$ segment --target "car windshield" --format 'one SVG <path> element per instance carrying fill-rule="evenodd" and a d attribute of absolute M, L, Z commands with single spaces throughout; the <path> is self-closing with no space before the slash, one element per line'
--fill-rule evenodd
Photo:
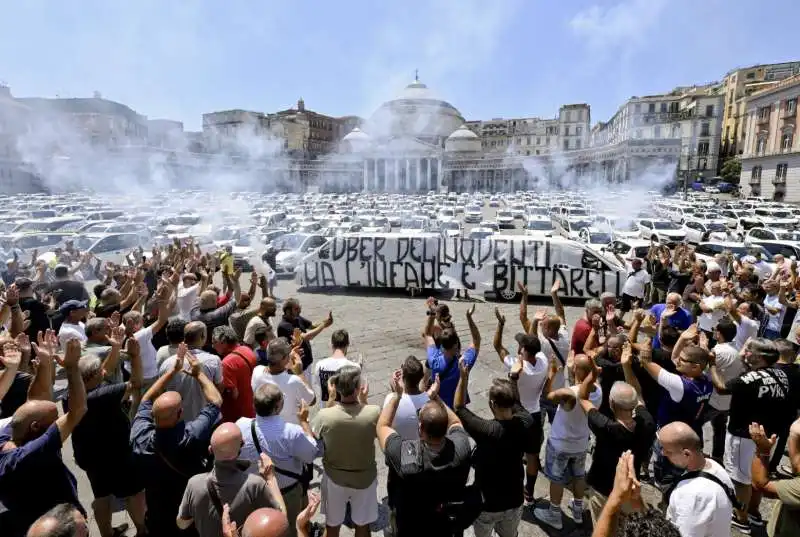
<path fill-rule="evenodd" d="M 460 228 L 458 222 L 452 221 L 448 222 L 445 222 L 441 224 L 441 228 L 443 229 L 450 230 L 459 230 Z"/>
<path fill-rule="evenodd" d="M 98 240 L 87 237 L 79 236 L 71 238 L 76 249 L 80 251 L 84 251 L 89 250 L 92 245 Z"/>
<path fill-rule="evenodd" d="M 549 221 L 533 220 L 526 224 L 525 228 L 529 230 L 535 230 L 548 231 L 553 230 L 552 222 Z"/>
<path fill-rule="evenodd" d="M 714 252 L 714 254 L 721 253 L 726 250 L 730 251 L 734 255 L 739 258 L 744 256 L 751 255 L 751 252 L 756 251 L 760 252 L 762 260 L 768 262 L 772 261 L 772 255 L 766 249 L 761 246 L 753 245 L 748 246 L 740 245 L 730 245 L 708 244 Z"/>
<path fill-rule="evenodd" d="M 790 231 L 786 232 L 781 232 L 776 234 L 779 240 L 791 241 L 796 242 L 800 242 L 800 232 Z"/>
<path fill-rule="evenodd" d="M 451 209 L 443 209 L 440 211 L 440 215 L 443 216 L 454 216 L 454 211 Z"/>
<path fill-rule="evenodd" d="M 549 215 L 547 208 L 541 207 L 530 207 L 527 209 L 527 213 L 531 215 L 540 215 L 545 216 Z"/>
<path fill-rule="evenodd" d="M 234 240 L 238 235 L 238 231 L 231 229 L 218 229 L 212 233 L 213 240 L 218 241 L 223 241 Z"/>
<path fill-rule="evenodd" d="M 513 216 L 511 212 L 509 211 L 498 211 L 497 216 L 500 217 L 507 217 L 509 218 Z"/>
<path fill-rule="evenodd" d="M 466 209 L 466 212 L 480 213 L 482 209 L 478 206 L 471 206 Z"/>
<path fill-rule="evenodd" d="M 660 230 L 676 230 L 681 229 L 680 226 L 673 222 L 669 221 L 653 221 L 653 228 Z"/>
<path fill-rule="evenodd" d="M 490 237 L 493 235 L 493 232 L 486 230 L 488 231 L 478 230 L 474 230 L 470 232 L 470 238 L 473 239 L 482 239 Z"/>
<path fill-rule="evenodd" d="M 276 249 L 280 251 L 293 251 L 298 250 L 306 239 L 306 235 L 296 234 L 286 234 L 274 240 L 273 244 Z"/>
<path fill-rule="evenodd" d="M 727 230 L 727 228 L 725 224 L 721 223 L 708 223 L 707 225 L 706 223 L 707 230 L 711 232 L 723 232 Z"/>
<path fill-rule="evenodd" d="M 589 216 L 589 214 L 588 210 L 584 209 L 570 209 L 569 212 L 569 216 L 572 217 Z"/>
<path fill-rule="evenodd" d="M 792 214 L 787 211 L 773 211 L 771 215 L 775 218 L 792 218 Z"/>
<path fill-rule="evenodd" d="M 650 246 L 640 246 L 642 247 L 638 247 L 634 248 L 634 253 L 635 257 L 642 259 L 646 258 L 650 250 Z"/>
<path fill-rule="evenodd" d="M 612 240 L 611 235 L 607 233 L 595 232 L 589 234 L 589 244 L 609 244 Z"/>
<path fill-rule="evenodd" d="M 638 231 L 638 227 L 635 222 L 631 221 L 613 221 L 612 225 L 614 229 L 619 231 L 628 232 Z"/>
<path fill-rule="evenodd" d="M 424 229 L 424 221 L 420 219 L 410 219 L 403 222 L 402 228 L 411 229 Z"/>
<path fill-rule="evenodd" d="M 593 222 L 591 222 L 587 220 L 580 220 L 574 221 L 570 220 L 569 223 L 572 230 L 577 230 L 586 227 L 590 227 L 592 223 Z"/>

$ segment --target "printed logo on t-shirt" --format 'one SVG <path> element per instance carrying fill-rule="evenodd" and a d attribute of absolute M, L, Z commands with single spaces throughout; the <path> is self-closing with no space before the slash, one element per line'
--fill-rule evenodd
<path fill-rule="evenodd" d="M 741 377 L 742 382 L 749 384 L 756 382 L 762 384 L 758 387 L 757 396 L 758 400 L 765 397 L 776 398 L 786 398 L 789 390 L 789 382 L 788 377 L 784 370 L 770 368 L 769 370 L 761 369 L 748 372 Z"/>

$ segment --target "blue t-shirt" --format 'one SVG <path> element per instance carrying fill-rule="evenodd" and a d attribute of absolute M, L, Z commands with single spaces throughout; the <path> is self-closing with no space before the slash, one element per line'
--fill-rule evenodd
<path fill-rule="evenodd" d="M 674 401 L 665 389 L 658 411 L 658 426 L 662 427 L 672 422 L 681 421 L 689 425 L 702 437 L 702 425 L 701 416 L 713 390 L 713 386 L 707 375 L 702 375 L 692 380 L 682 376 L 680 378 L 683 385 L 683 396 L 680 402 Z"/>
<path fill-rule="evenodd" d="M 64 464 L 61 455 L 62 443 L 57 425 L 54 423 L 39 437 L 21 446 L 6 452 L 0 452 L 0 503 L 8 511 L 0 514 L 0 533 L 5 537 L 13 537 L 24 536 L 28 528 L 39 517 L 52 508 L 62 503 L 72 504 L 85 515 L 87 514 L 78 500 L 76 479 Z M 11 440 L 11 427 L 0 430 L 0 448 Z"/>
<path fill-rule="evenodd" d="M 443 350 L 434 345 L 430 345 L 427 350 L 427 364 L 433 374 L 431 380 L 435 380 L 437 375 L 441 375 L 439 396 L 446 405 L 451 408 L 453 407 L 455 391 L 456 391 L 460 375 L 458 363 L 460 357 L 457 356 L 449 361 L 444 357 Z M 470 368 L 474 365 L 477 359 L 477 352 L 475 348 L 471 346 L 463 352 L 463 357 Z M 466 403 L 470 402 L 468 393 Z"/>
<path fill-rule="evenodd" d="M 670 317 L 669 324 L 681 331 L 688 329 L 693 322 L 692 314 L 687 310 L 681 307 L 675 314 Z M 651 307 L 650 312 L 656 319 L 656 326 L 660 323 L 662 313 L 666 308 L 666 304 L 662 303 L 660 304 L 656 304 Z M 660 348 L 660 342 L 658 336 L 658 330 L 653 337 L 652 344 L 653 349 Z"/>

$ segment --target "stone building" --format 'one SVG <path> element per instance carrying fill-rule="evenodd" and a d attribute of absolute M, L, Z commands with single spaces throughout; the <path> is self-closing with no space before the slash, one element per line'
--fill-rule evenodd
<path fill-rule="evenodd" d="M 796 203 L 800 201 L 800 142 L 796 133 L 798 118 L 798 100 L 800 100 L 800 75 L 796 75 L 779 82 L 766 89 L 751 95 L 746 101 L 746 111 L 742 127 L 745 133 L 741 156 L 742 168 L 740 182 L 743 195 L 761 196 L 770 199 L 787 201 Z"/>

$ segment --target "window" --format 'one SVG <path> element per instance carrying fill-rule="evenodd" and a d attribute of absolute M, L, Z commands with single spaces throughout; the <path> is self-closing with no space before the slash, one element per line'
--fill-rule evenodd
<path fill-rule="evenodd" d="M 658 139 L 659 138 L 661 137 L 661 127 L 659 126 L 655 126 L 654 131 L 654 138 Z"/>
<path fill-rule="evenodd" d="M 576 149 L 580 149 L 581 147 L 581 141 L 580 139 L 576 139 L 575 142 L 575 147 Z"/>
<path fill-rule="evenodd" d="M 541 152 L 537 149 L 535 152 L 536 155 L 539 155 L 540 153 Z"/>
<path fill-rule="evenodd" d="M 700 158 L 698 162 L 698 169 L 704 170 L 707 169 L 707 159 L 703 158 Z"/>
<path fill-rule="evenodd" d="M 697 148 L 697 154 L 700 155 L 704 155 L 704 156 L 709 154 L 709 143 L 707 142 L 699 142 Z"/>
<path fill-rule="evenodd" d="M 672 138 L 679 138 L 681 135 L 681 128 L 679 124 L 674 124 L 672 128 Z"/>
<path fill-rule="evenodd" d="M 762 167 L 760 166 L 756 166 L 752 168 L 751 173 L 751 180 L 759 180 L 761 179 Z"/>
<path fill-rule="evenodd" d="M 756 148 L 756 154 L 764 154 L 766 149 L 766 145 L 767 139 L 766 137 L 759 137 L 757 141 Z"/>
<path fill-rule="evenodd" d="M 541 137 L 536 137 L 536 145 L 541 145 Z"/>
<path fill-rule="evenodd" d="M 709 123 L 702 123 L 701 128 L 700 136 L 709 136 L 710 134 L 710 127 Z"/>
<path fill-rule="evenodd" d="M 634 105 L 634 113 L 637 114 L 641 113 L 641 105 L 638 103 Z"/>
<path fill-rule="evenodd" d="M 767 120 L 769 119 L 771 107 L 770 106 L 766 106 L 766 107 L 759 108 L 758 112 L 758 116 L 759 120 Z"/>
<path fill-rule="evenodd" d="M 648 108 L 648 112 L 651 113 L 655 113 L 655 103 L 649 103 Z"/>
<path fill-rule="evenodd" d="M 565 119 L 567 122 L 572 121 L 572 115 L 570 110 L 567 110 L 565 113 Z"/>
<path fill-rule="evenodd" d="M 777 165 L 776 170 L 776 179 L 785 180 L 787 176 L 788 167 L 788 163 L 782 163 Z"/>
<path fill-rule="evenodd" d="M 569 140 L 564 140 L 563 143 L 563 148 L 564 150 L 568 150 L 569 148 Z"/>
<path fill-rule="evenodd" d="M 637 139 L 641 139 L 642 137 L 642 131 L 641 129 L 637 129 L 635 132 L 635 138 Z"/>
<path fill-rule="evenodd" d="M 754 72 L 750 72 L 746 74 L 746 79 L 748 80 L 752 80 L 755 78 L 755 74 Z"/>
<path fill-rule="evenodd" d="M 706 105 L 705 110 L 705 116 L 708 117 L 712 117 L 714 114 L 714 106 L 712 105 Z"/>
<path fill-rule="evenodd" d="M 793 142 L 793 132 L 786 132 L 782 135 L 781 142 L 781 150 L 786 151 L 791 150 Z"/>
<path fill-rule="evenodd" d="M 532 137 L 528 136 L 526 138 L 526 145 L 531 145 L 531 138 Z"/>
<path fill-rule="evenodd" d="M 569 125 L 565 126 L 564 133 L 565 136 L 569 136 Z"/>
<path fill-rule="evenodd" d="M 667 111 L 667 104 L 666 102 L 662 102 L 661 104 L 660 102 L 660 112 L 662 113 L 666 113 Z"/>
<path fill-rule="evenodd" d="M 550 137 L 548 137 L 550 136 L 546 137 L 546 142 L 545 142 L 549 147 L 550 141 Z"/>
<path fill-rule="evenodd" d="M 795 98 L 787 100 L 786 105 L 786 114 L 795 114 L 797 107 L 797 98 Z"/>
<path fill-rule="evenodd" d="M 581 126 L 577 126 L 576 129 L 576 135 L 580 136 L 581 134 L 582 136 L 582 128 Z"/>

